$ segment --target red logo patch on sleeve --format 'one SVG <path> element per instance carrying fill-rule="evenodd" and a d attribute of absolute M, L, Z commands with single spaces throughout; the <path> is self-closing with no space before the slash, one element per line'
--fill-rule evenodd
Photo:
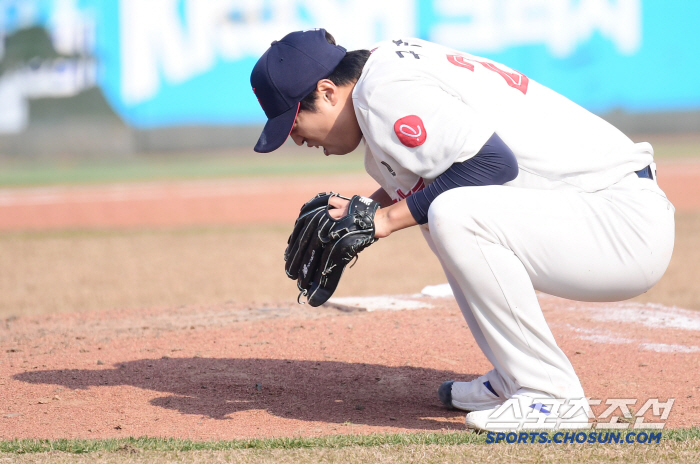
<path fill-rule="evenodd" d="M 394 125 L 394 130 L 400 142 L 404 145 L 410 147 L 416 147 L 421 145 L 426 142 L 427 134 L 425 127 L 421 118 L 415 115 L 409 115 L 397 120 Z"/>

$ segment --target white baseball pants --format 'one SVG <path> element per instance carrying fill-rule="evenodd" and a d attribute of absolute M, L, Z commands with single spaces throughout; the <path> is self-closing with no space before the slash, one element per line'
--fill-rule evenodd
<path fill-rule="evenodd" d="M 557 345 L 540 308 L 535 290 L 565 298 L 582 301 L 615 301 L 627 299 L 646 292 L 661 278 L 671 258 L 674 240 L 674 208 L 653 180 L 639 178 L 633 173 L 610 188 L 592 194 L 572 189 L 546 190 L 499 186 L 465 187 L 451 190 L 440 195 L 430 206 L 428 226 L 422 226 L 425 237 L 442 264 L 456 299 L 478 345 L 503 379 L 505 397 L 510 397 L 519 387 L 530 388 L 561 398 L 584 397 L 580 382 L 569 360 Z"/>

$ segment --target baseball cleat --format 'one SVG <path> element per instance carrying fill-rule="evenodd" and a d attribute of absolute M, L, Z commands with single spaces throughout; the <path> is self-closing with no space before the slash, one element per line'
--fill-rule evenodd
<path fill-rule="evenodd" d="M 590 428 L 588 417 L 589 406 L 586 398 L 572 399 L 559 399 L 541 394 L 545 397 L 534 397 L 530 390 L 526 395 L 520 391 L 498 406 L 491 409 L 471 412 L 466 415 L 465 422 L 468 429 L 497 432 L 514 431 L 525 429 L 555 430 L 564 429 L 583 429 Z"/>
<path fill-rule="evenodd" d="M 450 381 L 446 381 L 441 384 L 438 390 L 438 397 L 441 402 L 448 408 L 453 409 L 452 400 L 451 390 L 454 383 L 451 379 Z"/>
<path fill-rule="evenodd" d="M 497 373 L 493 370 L 469 382 L 446 381 L 442 383 L 438 390 L 438 396 L 440 400 L 446 407 L 459 409 L 469 411 L 479 411 L 489 409 L 497 406 L 503 403 L 506 399 L 503 394 L 499 394 L 492 386 L 492 380 L 496 380 Z"/>

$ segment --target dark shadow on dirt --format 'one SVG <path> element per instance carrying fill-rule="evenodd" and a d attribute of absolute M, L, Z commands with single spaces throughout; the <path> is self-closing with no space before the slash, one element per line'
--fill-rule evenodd
<path fill-rule="evenodd" d="M 15 380 L 35 384 L 51 384 L 73 389 L 86 389 L 90 387 L 127 385 L 167 394 L 151 401 L 152 405 L 188 414 L 201 415 L 221 420 L 228 420 L 231 413 L 247 410 L 265 410 L 276 416 L 300 420 L 342 423 L 348 421 L 358 424 L 437 430 L 445 427 L 445 422 L 437 419 L 464 416 L 465 412 L 446 409 L 437 398 L 437 387 L 446 379 L 471 380 L 477 376 L 410 366 L 390 367 L 380 365 L 326 361 L 305 361 L 274 359 L 167 358 L 163 359 L 146 359 L 115 364 L 112 368 L 88 370 L 69 369 L 25 372 L 14 376 Z"/>

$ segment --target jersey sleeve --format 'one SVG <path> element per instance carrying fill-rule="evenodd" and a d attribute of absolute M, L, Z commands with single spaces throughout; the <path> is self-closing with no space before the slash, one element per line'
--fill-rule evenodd
<path fill-rule="evenodd" d="M 454 163 L 464 161 L 474 156 L 482 147 L 495 131 L 494 124 L 467 104 L 435 83 L 424 80 L 400 80 L 387 82 L 376 87 L 367 101 L 363 112 L 366 116 L 366 124 L 369 134 L 365 133 L 365 137 L 371 137 L 378 146 L 408 170 L 425 179 L 434 179 L 445 171 Z"/>
<path fill-rule="evenodd" d="M 516 178 L 519 170 L 517 161 L 511 149 L 494 133 L 481 150 L 473 157 L 465 161 L 453 164 L 450 168 L 440 175 L 429 185 L 423 189 L 412 194 L 406 199 L 408 208 L 418 224 L 425 224 L 428 220 L 428 211 L 431 204 L 440 194 L 454 188 L 470 186 L 501 185 Z"/>

